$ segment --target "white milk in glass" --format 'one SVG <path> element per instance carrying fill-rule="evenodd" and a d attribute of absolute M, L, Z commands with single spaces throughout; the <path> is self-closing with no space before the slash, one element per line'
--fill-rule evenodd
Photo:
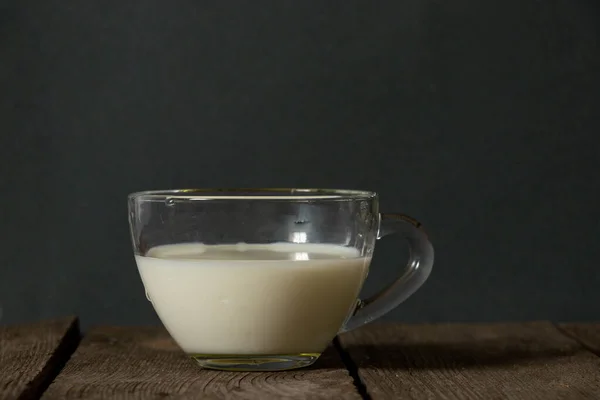
<path fill-rule="evenodd" d="M 204 355 L 283 355 L 322 352 L 335 335 L 353 308 L 367 273 L 370 257 L 361 257 L 356 249 L 334 245 L 277 243 L 269 244 L 205 245 L 193 243 L 160 246 L 150 249 L 145 256 L 135 256 L 147 294 L 164 325 L 186 353 Z"/>

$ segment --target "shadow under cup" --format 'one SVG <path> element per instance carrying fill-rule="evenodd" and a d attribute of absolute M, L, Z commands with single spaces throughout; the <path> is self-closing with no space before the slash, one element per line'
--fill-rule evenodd
<path fill-rule="evenodd" d="M 148 297 L 165 327 L 180 347 L 203 367 L 225 370 L 263 371 L 282 370 L 307 366 L 314 363 L 338 332 L 355 328 L 381 315 L 397 305 L 388 290 L 371 302 L 356 302 L 367 273 L 376 240 L 380 232 L 380 218 L 376 193 L 360 191 L 305 189 L 255 189 L 211 190 L 189 189 L 181 190 L 141 192 L 129 195 L 129 217 L 136 262 Z"/>

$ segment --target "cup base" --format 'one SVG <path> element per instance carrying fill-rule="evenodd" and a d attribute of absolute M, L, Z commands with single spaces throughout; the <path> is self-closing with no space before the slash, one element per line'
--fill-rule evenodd
<path fill-rule="evenodd" d="M 201 367 L 214 370 L 243 372 L 278 371 L 288 370 L 306 367 L 313 364 L 319 357 L 322 353 L 301 353 L 297 354 L 273 355 L 219 355 L 197 354 L 190 354 L 190 357 L 194 359 Z"/>

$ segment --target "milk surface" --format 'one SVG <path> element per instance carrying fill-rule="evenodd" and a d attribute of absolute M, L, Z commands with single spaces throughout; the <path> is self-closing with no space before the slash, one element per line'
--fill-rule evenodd
<path fill-rule="evenodd" d="M 147 294 L 164 325 L 185 352 L 192 354 L 217 355 L 279 355 L 322 352 L 336 334 L 353 309 L 370 263 L 370 257 L 361 257 L 356 249 L 333 245 L 276 243 L 270 244 L 205 245 L 196 243 L 187 243 L 154 247 L 144 256 L 135 257 Z"/>

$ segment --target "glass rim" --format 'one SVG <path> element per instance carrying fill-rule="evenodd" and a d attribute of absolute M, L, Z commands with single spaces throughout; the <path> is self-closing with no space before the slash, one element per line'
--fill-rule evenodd
<path fill-rule="evenodd" d="M 133 200 L 137 199 L 148 200 L 161 200 L 174 199 L 194 201 L 229 200 L 288 201 L 344 201 L 367 200 L 377 198 L 377 192 L 359 190 L 345 189 L 297 188 L 190 188 L 186 189 L 151 190 L 135 192 L 129 194 L 128 199 Z"/>

